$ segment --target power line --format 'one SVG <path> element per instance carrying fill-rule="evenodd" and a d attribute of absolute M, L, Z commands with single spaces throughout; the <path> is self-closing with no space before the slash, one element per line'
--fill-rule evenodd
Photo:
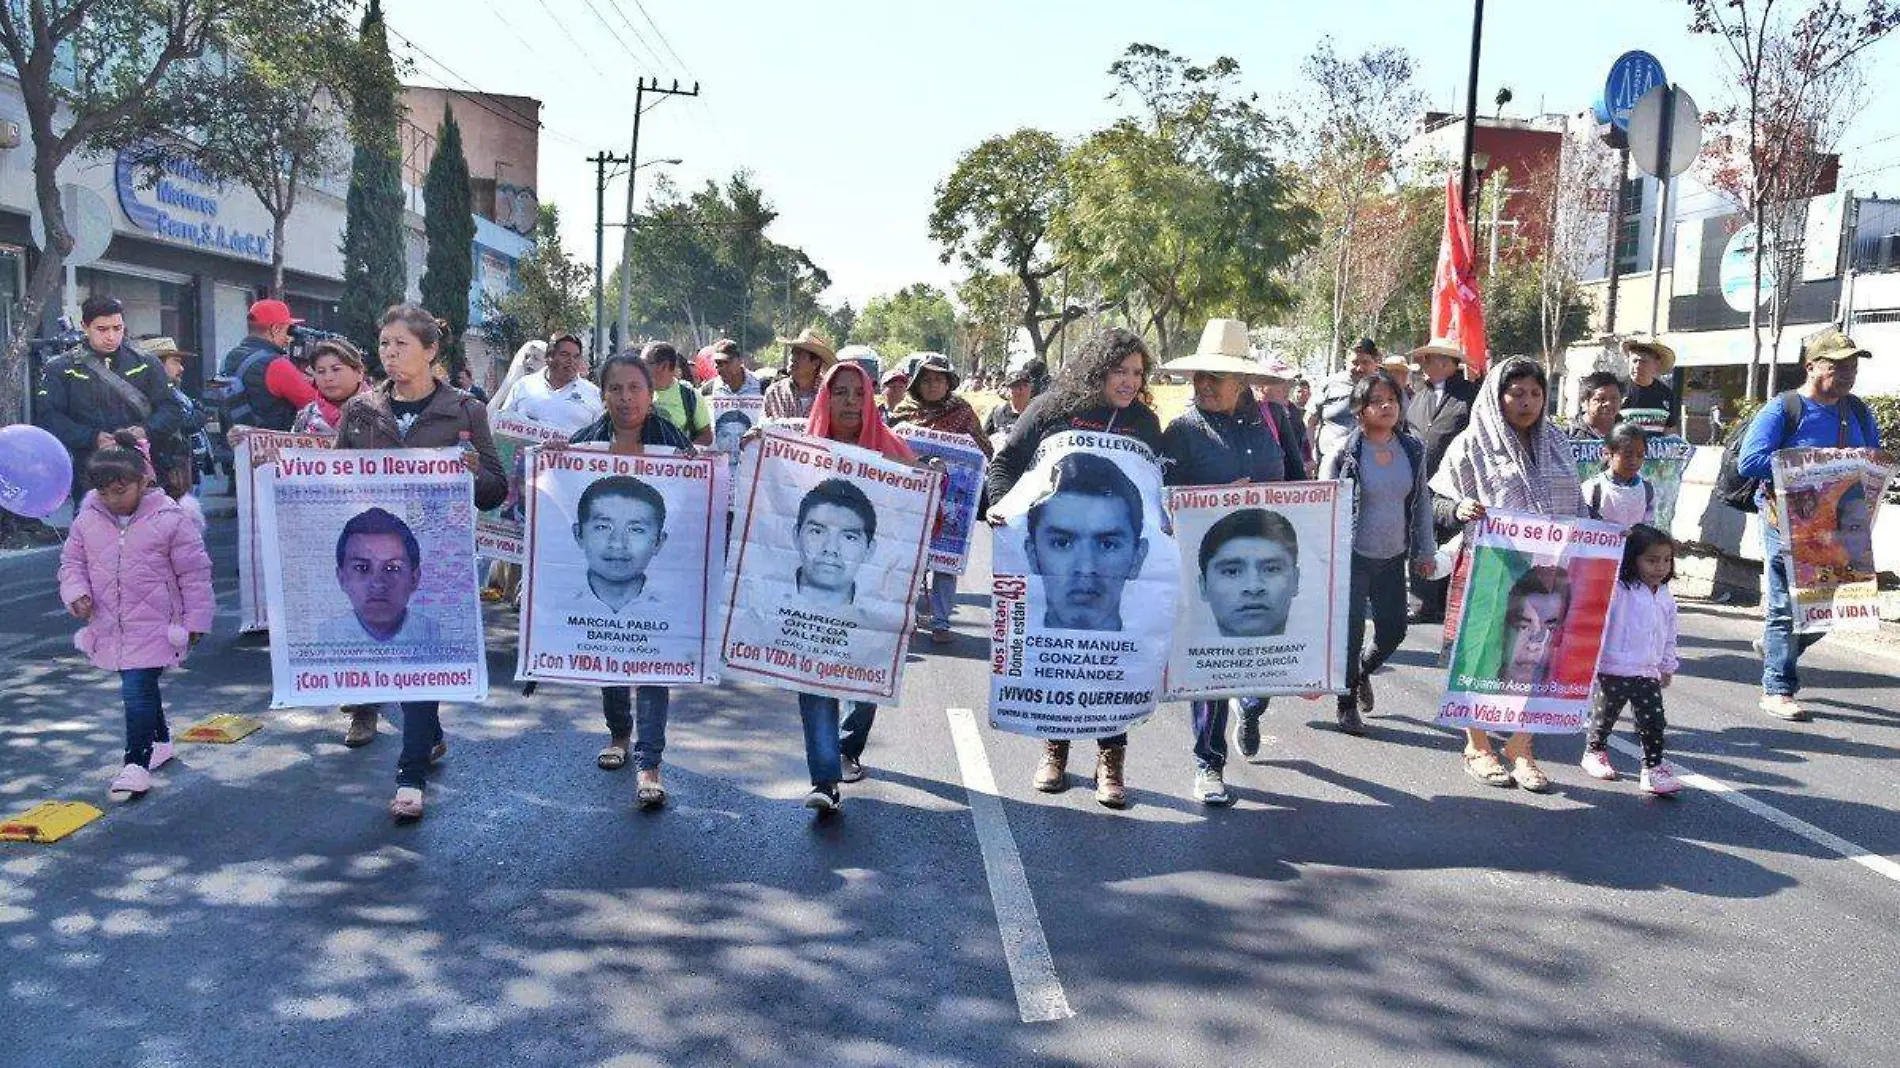
<path fill-rule="evenodd" d="M 691 74 L 691 68 L 673 47 L 662 31 L 645 8 L 641 0 L 632 0 L 636 9 L 658 38 L 662 46 L 684 73 Z"/>
<path fill-rule="evenodd" d="M 483 97 L 488 95 L 470 80 L 438 59 L 392 27 L 386 27 L 390 33 L 448 75 L 451 80 L 459 81 L 475 93 L 483 93 L 483 96 L 473 96 L 450 85 L 441 87 L 444 91 L 462 99 L 493 116 L 523 129 L 545 132 L 557 140 L 585 148 L 584 142 L 549 126 L 539 120 L 507 107 L 498 107 Z"/>
<path fill-rule="evenodd" d="M 574 46 L 584 61 L 604 79 L 611 81 L 612 77 L 602 70 L 584 46 L 565 25 L 545 0 L 538 0 L 539 4 L 556 27 Z"/>
<path fill-rule="evenodd" d="M 583 0 L 595 19 L 611 36 L 624 54 L 629 58 L 633 58 L 635 49 L 626 42 L 612 24 L 601 12 L 594 0 Z"/>
<path fill-rule="evenodd" d="M 623 10 L 612 0 L 607 0 L 607 6 L 626 28 L 634 41 L 638 42 L 643 58 L 640 62 L 650 64 L 656 68 L 666 66 L 658 54 L 648 43 L 640 31 L 626 16 Z M 627 52 L 632 56 L 633 49 L 628 48 Z M 589 6 L 593 7 L 593 0 L 588 0 Z"/>

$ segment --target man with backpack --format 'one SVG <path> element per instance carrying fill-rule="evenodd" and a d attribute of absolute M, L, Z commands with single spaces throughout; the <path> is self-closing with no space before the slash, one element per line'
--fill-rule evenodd
<path fill-rule="evenodd" d="M 1802 652 L 1821 637 L 1820 633 L 1794 634 L 1790 574 L 1778 526 L 1773 487 L 1773 457 L 1780 449 L 1802 447 L 1835 448 L 1880 448 L 1879 429 L 1866 404 L 1852 393 L 1860 360 L 1872 356 L 1845 335 L 1831 329 L 1809 340 L 1804 356 L 1805 383 L 1799 388 L 1772 399 L 1754 416 L 1734 456 L 1735 479 L 1725 479 L 1721 488 L 1724 499 L 1741 509 L 1760 511 L 1766 584 L 1761 710 L 1779 719 L 1800 722 L 1810 718 L 1794 699 L 1799 690 L 1797 663 Z M 1747 490 L 1746 480 L 1755 480 L 1751 509 L 1740 496 Z"/>
<path fill-rule="evenodd" d="M 653 381 L 653 410 L 684 432 L 695 445 L 709 445 L 712 441 L 712 425 L 709 403 L 681 380 L 685 370 L 685 362 L 675 347 L 665 341 L 653 341 L 644 346 L 641 354 Z"/>
<path fill-rule="evenodd" d="M 247 313 L 247 335 L 221 361 L 220 376 L 228 381 L 221 411 L 230 425 L 278 431 L 290 431 L 298 412 L 319 396 L 309 377 L 289 357 L 292 328 L 303 321 L 293 317 L 287 304 L 279 299 L 263 299 L 252 304 Z"/>
<path fill-rule="evenodd" d="M 41 370 L 34 411 L 36 423 L 59 439 L 73 459 L 75 509 L 85 489 L 84 467 L 96 449 L 112 443 L 112 434 L 123 429 L 154 445 L 152 459 L 161 478 L 167 477 L 177 454 L 161 446 L 182 433 L 185 415 L 172 394 L 168 377 L 160 363 L 125 341 L 126 330 L 121 302 L 113 298 L 95 294 L 81 305 L 82 343 L 48 361 Z"/>

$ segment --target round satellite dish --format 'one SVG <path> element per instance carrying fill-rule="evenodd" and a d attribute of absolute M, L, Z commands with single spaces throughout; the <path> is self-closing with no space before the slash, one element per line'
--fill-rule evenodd
<path fill-rule="evenodd" d="M 68 228 L 75 236 L 75 245 L 64 261 L 67 266 L 87 266 L 103 256 L 113 236 L 113 219 L 110 207 L 105 199 L 91 189 L 67 182 L 60 189 L 62 204 Z M 44 221 L 37 207 L 29 214 L 30 235 L 35 247 L 43 250 L 47 247 Z"/>

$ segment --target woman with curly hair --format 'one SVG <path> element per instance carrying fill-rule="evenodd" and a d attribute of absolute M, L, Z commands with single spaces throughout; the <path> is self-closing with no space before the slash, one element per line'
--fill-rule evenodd
<path fill-rule="evenodd" d="M 1160 420 L 1144 399 L 1145 385 L 1154 360 L 1141 337 L 1125 329 L 1112 328 L 1096 332 L 1061 368 L 1049 391 L 1033 400 L 1019 417 L 989 468 L 986 485 L 989 501 L 1000 502 L 1027 471 L 1042 440 L 1070 429 L 1121 434 L 1141 440 L 1158 458 L 1163 454 Z M 1098 739 L 1096 801 L 1116 810 L 1127 806 L 1124 774 L 1127 734 Z M 1035 789 L 1053 794 L 1067 789 L 1068 741 L 1047 741 L 1034 780 Z"/>

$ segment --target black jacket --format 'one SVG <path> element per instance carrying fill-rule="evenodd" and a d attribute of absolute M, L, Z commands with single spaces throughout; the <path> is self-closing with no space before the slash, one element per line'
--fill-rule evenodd
<path fill-rule="evenodd" d="M 1169 485 L 1200 486 L 1230 484 L 1244 478 L 1256 483 L 1287 480 L 1287 459 L 1279 443 L 1259 416 L 1259 408 L 1248 402 L 1236 414 L 1214 413 L 1193 406 L 1170 423 L 1162 435 L 1164 453 L 1170 461 L 1163 480 Z"/>
<path fill-rule="evenodd" d="M 690 452 L 694 448 L 684 432 L 655 410 L 649 414 L 642 427 L 640 444 L 670 447 Z M 603 415 L 598 419 L 573 433 L 569 439 L 571 443 L 611 443 L 615 437 L 610 415 Z"/>
<path fill-rule="evenodd" d="M 141 415 L 125 397 L 88 371 L 80 359 L 90 351 L 83 344 L 48 361 L 42 369 L 34 410 L 36 424 L 58 437 L 75 459 L 75 474 L 95 449 L 98 433 L 142 425 L 153 444 L 154 465 L 164 468 L 167 458 L 177 454 L 174 442 L 182 442 L 185 417 L 161 363 L 126 345 L 109 355 L 97 354 L 105 364 L 136 388 L 149 401 L 150 415 Z"/>
<path fill-rule="evenodd" d="M 987 472 L 986 488 L 991 506 L 1001 501 L 1032 464 L 1038 446 L 1048 436 L 1068 430 L 1080 430 L 1121 434 L 1139 439 L 1152 450 L 1158 459 L 1165 455 L 1159 421 L 1153 410 L 1138 400 L 1125 409 L 1116 410 L 1103 403 L 1071 416 L 1059 415 L 1051 411 L 1053 395 L 1044 395 L 1032 400 L 1012 428 L 1003 446 L 996 453 Z"/>
<path fill-rule="evenodd" d="M 1423 442 L 1425 454 L 1425 475 L 1428 479 L 1435 474 L 1450 444 L 1469 424 L 1477 387 L 1459 372 L 1446 381 L 1442 405 L 1431 388 L 1421 388 L 1412 399 L 1406 410 L 1406 422 L 1410 429 Z"/>

